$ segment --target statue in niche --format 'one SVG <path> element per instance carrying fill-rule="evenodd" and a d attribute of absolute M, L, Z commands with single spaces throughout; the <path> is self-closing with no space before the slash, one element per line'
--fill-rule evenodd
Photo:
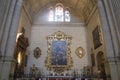
<path fill-rule="evenodd" d="M 34 50 L 34 56 L 35 58 L 39 58 L 41 55 L 41 49 L 38 47 L 37 46 Z"/>
<path fill-rule="evenodd" d="M 37 70 L 37 68 L 34 63 L 30 69 L 30 73 L 32 74 L 36 74 Z"/>

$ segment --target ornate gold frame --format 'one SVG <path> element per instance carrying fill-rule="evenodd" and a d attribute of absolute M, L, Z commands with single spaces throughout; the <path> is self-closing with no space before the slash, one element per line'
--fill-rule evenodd
<path fill-rule="evenodd" d="M 54 33 L 55 34 L 49 35 L 47 37 L 47 43 L 48 47 L 46 60 L 45 61 L 45 65 L 47 69 L 47 70 L 52 71 L 59 73 L 60 73 L 66 70 L 70 70 L 73 65 L 73 61 L 72 60 L 70 47 L 72 38 L 71 36 L 67 36 L 64 32 L 58 31 Z M 53 40 L 58 41 L 66 41 L 66 54 L 67 64 L 65 65 L 52 65 L 52 41 L 55 41 Z"/>
<path fill-rule="evenodd" d="M 34 50 L 34 56 L 37 60 L 41 55 L 41 49 L 38 47 L 37 46 Z"/>
<path fill-rule="evenodd" d="M 78 47 L 75 52 L 78 57 L 81 58 L 85 55 L 85 51 L 82 47 Z"/>

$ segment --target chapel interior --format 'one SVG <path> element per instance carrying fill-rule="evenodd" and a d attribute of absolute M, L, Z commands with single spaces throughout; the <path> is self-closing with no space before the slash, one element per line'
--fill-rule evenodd
<path fill-rule="evenodd" d="M 0 80 L 120 80 L 120 24 L 119 26 L 120 18 L 120 0 L 0 0 Z"/>

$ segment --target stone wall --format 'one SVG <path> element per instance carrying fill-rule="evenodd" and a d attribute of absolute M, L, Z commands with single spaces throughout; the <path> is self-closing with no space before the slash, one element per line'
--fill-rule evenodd
<path fill-rule="evenodd" d="M 76 69 L 75 68 L 79 70 L 83 68 L 83 66 L 89 65 L 88 56 L 88 51 L 87 47 L 88 43 L 87 45 L 88 40 L 86 36 L 87 35 L 86 32 L 86 28 L 84 24 L 80 23 L 54 23 L 55 24 L 51 23 L 52 24 L 48 23 L 50 24 L 36 24 L 32 25 L 31 38 L 29 56 L 28 54 L 28 59 L 27 72 L 29 72 L 30 67 L 34 64 L 39 68 L 41 68 L 44 72 L 48 72 L 47 71 L 45 67 L 45 59 L 47 55 L 47 41 L 46 37 L 49 35 L 53 34 L 54 32 L 61 31 L 65 33 L 67 35 L 73 36 L 72 37 L 71 51 L 71 55 L 73 59 L 73 63 L 74 67 L 73 65 L 72 69 Z M 85 55 L 84 57 L 80 59 L 75 53 L 75 51 L 79 46 L 83 47 L 85 50 Z M 42 54 L 40 58 L 36 59 L 33 55 L 33 52 L 36 47 L 39 47 L 40 48 L 42 53 L 40 54 Z"/>

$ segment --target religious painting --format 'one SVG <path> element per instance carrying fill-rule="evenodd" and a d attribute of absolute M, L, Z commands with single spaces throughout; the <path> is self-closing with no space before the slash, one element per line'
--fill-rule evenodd
<path fill-rule="evenodd" d="M 47 54 L 45 61 L 45 65 L 47 69 L 47 70 L 52 71 L 59 73 L 64 72 L 66 70 L 70 70 L 72 68 L 73 64 L 72 58 L 71 55 L 71 49 L 70 49 L 72 37 L 67 35 L 63 32 L 59 31 L 56 32 L 51 35 L 48 35 L 47 38 L 47 43 L 48 47 Z"/>
<path fill-rule="evenodd" d="M 52 44 L 52 65 L 66 65 L 67 64 L 66 55 L 66 41 L 53 41 Z"/>
<path fill-rule="evenodd" d="M 102 36 L 101 35 L 100 26 L 97 26 L 93 31 L 92 33 L 93 37 L 94 49 L 96 49 L 102 45 L 102 41 L 101 38 Z"/>

